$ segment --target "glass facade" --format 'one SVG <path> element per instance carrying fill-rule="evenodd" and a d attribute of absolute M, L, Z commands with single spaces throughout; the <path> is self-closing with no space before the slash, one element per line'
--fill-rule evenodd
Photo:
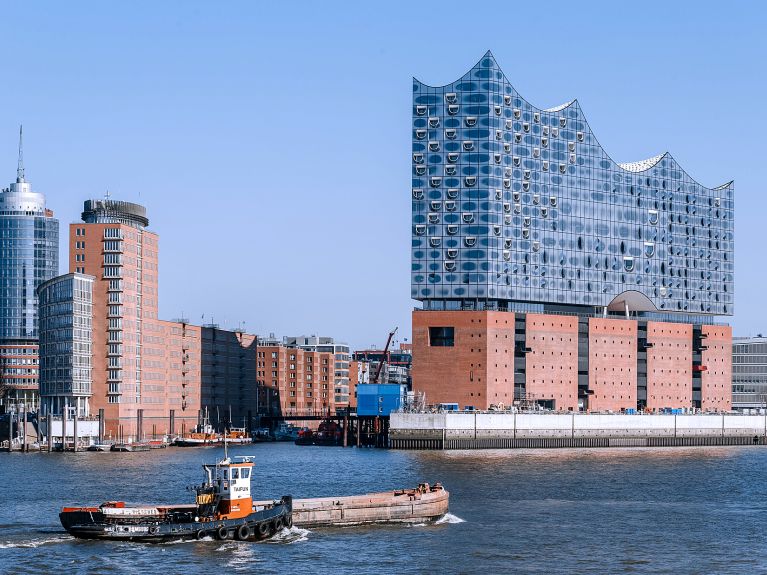
<path fill-rule="evenodd" d="M 767 338 L 761 337 L 754 338 L 737 338 L 733 340 L 733 361 L 732 365 L 733 379 L 733 395 L 732 406 L 735 410 L 767 408 Z"/>
<path fill-rule="evenodd" d="M 89 398 L 92 393 L 92 362 L 93 276 L 71 273 L 48 280 L 38 288 L 40 312 L 40 387 L 41 405 L 44 412 L 59 415 L 67 408 L 81 416 L 89 415 Z"/>
<path fill-rule="evenodd" d="M 603 308 L 627 305 L 634 311 L 699 318 L 732 314 L 734 297 L 734 206 L 732 182 L 710 189 L 693 180 L 668 153 L 640 162 L 617 164 L 599 145 L 576 100 L 552 109 L 537 109 L 515 91 L 489 52 L 465 76 L 447 86 L 433 87 L 414 79 L 412 121 L 412 260 L 411 295 L 428 309 L 513 309 L 514 303 Z M 631 130 L 631 118 L 625 118 L 627 132 Z"/>

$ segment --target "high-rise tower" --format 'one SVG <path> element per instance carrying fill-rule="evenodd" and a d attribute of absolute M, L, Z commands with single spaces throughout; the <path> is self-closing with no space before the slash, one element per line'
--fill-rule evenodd
<path fill-rule="evenodd" d="M 39 361 L 38 357 L 38 308 L 36 290 L 40 284 L 58 274 L 58 246 L 59 224 L 51 210 L 46 209 L 45 196 L 32 190 L 31 184 L 26 180 L 23 159 L 22 131 L 20 127 L 19 136 L 19 154 L 16 181 L 0 192 L 0 409 L 37 409 Z"/>

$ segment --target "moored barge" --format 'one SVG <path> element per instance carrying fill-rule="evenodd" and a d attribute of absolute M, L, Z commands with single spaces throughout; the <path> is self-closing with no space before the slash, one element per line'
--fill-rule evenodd
<path fill-rule="evenodd" d="M 203 465 L 207 477 L 203 484 L 194 487 L 196 496 L 194 504 L 167 505 L 127 505 L 123 502 L 113 501 L 90 507 L 64 507 L 60 514 L 60 521 L 69 534 L 79 538 L 147 542 L 159 542 L 190 539 L 200 539 L 210 536 L 220 540 L 234 538 L 241 541 L 266 539 L 292 524 L 292 498 L 286 495 L 279 500 L 253 502 L 250 487 L 253 458 L 240 456 L 232 460 L 227 457 L 217 463 Z"/>

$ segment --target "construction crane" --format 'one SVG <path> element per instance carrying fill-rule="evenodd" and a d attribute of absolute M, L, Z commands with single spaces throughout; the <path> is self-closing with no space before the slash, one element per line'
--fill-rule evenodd
<path fill-rule="evenodd" d="M 384 363 L 388 363 L 389 351 L 388 351 L 392 340 L 398 329 L 396 326 L 395 329 L 389 333 L 387 341 L 373 380 L 374 383 L 380 383 L 380 377 Z"/>

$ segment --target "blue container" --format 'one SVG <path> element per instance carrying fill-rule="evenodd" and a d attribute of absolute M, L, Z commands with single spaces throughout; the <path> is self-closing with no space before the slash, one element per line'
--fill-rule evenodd
<path fill-rule="evenodd" d="M 359 384 L 357 387 L 357 414 L 360 416 L 389 416 L 391 412 L 400 408 L 403 402 L 405 393 L 405 386 L 397 384 Z"/>

